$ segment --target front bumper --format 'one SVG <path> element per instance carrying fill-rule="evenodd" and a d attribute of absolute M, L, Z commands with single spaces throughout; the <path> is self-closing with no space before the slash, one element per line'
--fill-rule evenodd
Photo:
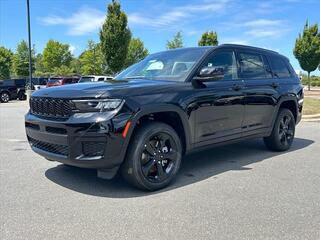
<path fill-rule="evenodd" d="M 120 114 L 116 116 L 107 113 L 101 114 L 102 113 L 75 114 L 66 121 L 54 121 L 40 118 L 28 113 L 25 117 L 26 134 L 32 150 L 49 160 L 56 161 L 66 164 L 79 167 L 87 168 L 106 169 L 110 169 L 120 165 L 125 157 L 125 140 L 121 134 L 130 115 L 126 114 Z"/>

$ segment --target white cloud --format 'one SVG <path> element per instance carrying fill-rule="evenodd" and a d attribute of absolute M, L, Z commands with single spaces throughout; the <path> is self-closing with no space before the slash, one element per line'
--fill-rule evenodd
<path fill-rule="evenodd" d="M 72 55 L 73 53 L 74 55 L 74 51 L 76 50 L 76 47 L 75 46 L 70 44 L 69 47 L 69 49 Z"/>
<path fill-rule="evenodd" d="M 237 38 L 222 38 L 219 42 L 219 43 L 224 44 L 236 44 L 245 45 L 249 45 L 250 43 L 247 39 Z"/>
<path fill-rule="evenodd" d="M 221 0 L 217 1 L 208 1 L 201 4 L 193 4 L 182 6 L 172 8 L 171 10 L 159 16 L 146 16 L 146 14 L 140 13 L 133 13 L 128 15 L 129 24 L 139 25 L 152 28 L 160 29 L 164 29 L 169 28 L 178 24 L 184 23 L 185 21 L 193 19 L 193 20 L 201 18 L 203 15 L 200 14 L 208 13 L 212 14 L 222 12 L 226 8 L 228 0 Z"/>
<path fill-rule="evenodd" d="M 275 37 L 279 36 L 283 34 L 283 31 L 280 29 L 272 29 L 268 30 L 260 29 L 251 29 L 253 30 L 246 31 L 245 34 L 249 35 L 249 36 L 257 38 L 270 37 Z"/>
<path fill-rule="evenodd" d="M 224 23 L 224 25 L 231 29 L 233 28 L 237 28 L 241 29 L 244 34 L 250 37 L 257 38 L 274 38 L 282 36 L 288 32 L 290 30 L 287 25 L 286 21 L 277 19 L 252 19 L 254 20 L 245 21 L 241 23 L 235 22 L 237 23 L 231 22 Z"/>
<path fill-rule="evenodd" d="M 283 21 L 281 20 L 277 20 L 261 19 L 258 19 L 254 20 L 245 22 L 242 24 L 243 26 L 252 27 L 270 27 L 270 26 L 274 27 L 279 26 L 283 24 Z"/>
<path fill-rule="evenodd" d="M 64 25 L 68 27 L 67 33 L 70 35 L 84 35 L 89 34 L 98 30 L 101 26 L 104 20 L 105 16 L 103 12 L 93 8 L 83 7 L 77 12 L 76 12 L 69 17 L 64 17 L 53 15 L 40 19 L 43 24 L 48 25 Z"/>

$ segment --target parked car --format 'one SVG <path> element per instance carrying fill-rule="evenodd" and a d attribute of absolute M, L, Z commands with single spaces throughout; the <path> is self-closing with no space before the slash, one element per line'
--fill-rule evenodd
<path fill-rule="evenodd" d="M 13 99 L 17 99 L 18 94 L 17 93 L 17 88 L 15 85 L 14 81 L 10 79 L 6 80 L 1 80 L 0 83 L 0 101 L 4 103 L 6 103 Z"/>
<path fill-rule="evenodd" d="M 11 79 L 13 85 L 16 86 L 17 90 L 17 96 L 16 98 L 20 100 L 26 100 L 25 90 L 26 80 L 25 78 L 22 78 L 18 79 Z"/>
<path fill-rule="evenodd" d="M 61 86 L 61 85 L 72 84 L 76 83 L 80 80 L 79 79 L 78 77 L 50 77 L 48 81 L 46 87 Z"/>
<path fill-rule="evenodd" d="M 301 119 L 303 103 L 303 88 L 287 58 L 273 51 L 247 46 L 225 44 L 214 47 L 183 48 L 152 54 L 140 62 L 123 71 L 111 81 L 104 83 L 81 84 L 41 90 L 33 93 L 30 103 L 30 110 L 25 117 L 26 133 L 32 149 L 47 159 L 78 167 L 98 169 L 98 176 L 104 178 L 112 178 L 120 168 L 123 177 L 131 184 L 145 190 L 156 190 L 167 186 L 177 174 L 183 156 L 193 151 L 219 145 L 231 143 L 250 138 L 263 138 L 267 148 L 276 151 L 287 151 L 294 141 L 295 127 Z"/>
<path fill-rule="evenodd" d="M 48 82 L 48 78 L 46 77 L 39 77 L 37 78 L 32 78 L 33 89 L 36 90 L 43 89 L 41 88 L 46 88 L 47 82 Z"/>
<path fill-rule="evenodd" d="M 90 82 L 96 82 L 112 80 L 114 78 L 111 76 L 100 76 L 92 75 L 88 75 L 86 76 L 82 76 L 79 81 L 79 83 Z"/>

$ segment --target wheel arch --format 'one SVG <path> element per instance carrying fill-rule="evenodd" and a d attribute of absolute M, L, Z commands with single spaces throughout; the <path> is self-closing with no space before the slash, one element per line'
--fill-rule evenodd
<path fill-rule="evenodd" d="M 273 117 L 272 125 L 272 127 L 278 115 L 279 111 L 281 108 L 285 108 L 289 109 L 292 113 L 294 117 L 296 122 L 297 122 L 298 116 L 298 107 L 297 98 L 294 96 L 285 96 L 281 98 L 278 103 L 277 106 L 275 113 Z"/>
<path fill-rule="evenodd" d="M 159 105 L 155 105 L 149 106 L 142 108 L 130 119 L 131 123 L 130 131 L 128 131 L 126 149 L 135 132 L 144 122 L 157 121 L 165 123 L 169 125 L 176 131 L 182 142 L 183 150 L 185 153 L 190 149 L 191 143 L 191 132 L 190 127 L 186 113 L 182 109 L 177 106 L 169 104 L 163 104 Z"/>

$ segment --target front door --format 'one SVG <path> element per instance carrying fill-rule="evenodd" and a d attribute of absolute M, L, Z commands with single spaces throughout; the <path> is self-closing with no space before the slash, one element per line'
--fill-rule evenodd
<path fill-rule="evenodd" d="M 211 67 L 223 67 L 224 71 L 224 75 L 223 79 L 203 83 L 203 87 L 195 90 L 195 131 L 195 143 L 199 146 L 228 140 L 241 137 L 242 122 L 244 117 L 243 92 L 244 83 L 238 78 L 235 54 L 232 50 L 221 50 L 213 53 L 204 63 L 202 67 L 206 66 Z"/>

